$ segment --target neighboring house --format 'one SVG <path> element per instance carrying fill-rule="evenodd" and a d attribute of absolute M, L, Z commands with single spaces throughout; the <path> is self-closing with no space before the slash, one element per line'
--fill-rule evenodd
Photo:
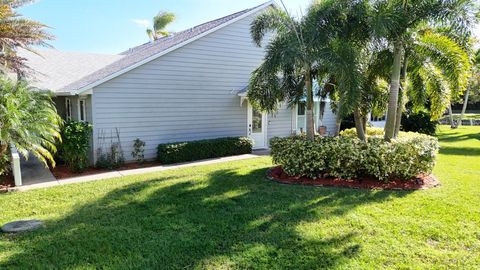
<path fill-rule="evenodd" d="M 103 55 L 40 50 L 41 56 L 25 53 L 30 65 L 35 71 L 36 86 L 54 91 L 58 110 L 63 118 L 90 122 L 93 126 L 91 157 L 94 163 L 96 159 L 96 149 L 105 145 L 105 134 L 114 134 L 118 130 L 119 138 L 126 160 L 132 160 L 131 153 L 134 139 L 138 138 L 146 142 L 145 158 L 155 158 L 158 144 L 163 143 L 232 136 L 249 136 L 255 140 L 255 148 L 267 148 L 269 139 L 275 136 L 287 136 L 305 129 L 305 111 L 302 105 L 292 109 L 283 106 L 274 114 L 259 113 L 250 106 L 245 91 L 253 70 L 261 64 L 264 56 L 264 48 L 258 48 L 252 41 L 250 34 L 250 24 L 259 13 L 272 6 L 272 1 L 262 5 L 224 17 L 128 50 L 118 55 Z M 335 118 L 327 102 L 323 124 L 332 132 L 335 127 Z"/>

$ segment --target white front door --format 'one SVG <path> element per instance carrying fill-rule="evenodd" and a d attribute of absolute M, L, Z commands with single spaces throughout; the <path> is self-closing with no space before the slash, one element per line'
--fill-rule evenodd
<path fill-rule="evenodd" d="M 267 132 L 266 128 L 267 116 L 266 114 L 254 109 L 249 103 L 248 108 L 248 125 L 247 127 L 248 135 L 254 142 L 254 149 L 259 149 L 267 147 L 267 140 L 266 138 Z"/>

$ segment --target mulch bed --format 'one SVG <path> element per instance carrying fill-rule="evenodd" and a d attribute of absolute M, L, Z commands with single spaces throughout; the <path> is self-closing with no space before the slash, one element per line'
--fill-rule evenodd
<path fill-rule="evenodd" d="M 387 183 L 381 182 L 373 178 L 365 177 L 357 179 L 341 179 L 332 177 L 328 177 L 316 179 L 306 177 L 290 176 L 284 172 L 281 166 L 277 166 L 267 171 L 267 179 L 284 184 L 299 185 L 318 186 L 341 187 L 360 189 L 372 189 L 395 190 L 412 190 L 427 189 L 439 186 L 440 182 L 432 174 L 428 175 L 419 175 L 409 181 L 394 179 Z"/>
<path fill-rule="evenodd" d="M 93 167 L 89 167 L 84 171 L 80 173 L 78 172 L 74 172 L 67 166 L 63 164 L 57 164 L 56 168 L 51 169 L 52 174 L 58 179 L 64 179 L 74 177 L 84 176 L 89 175 L 109 172 L 112 171 L 117 171 L 135 169 L 152 167 L 156 166 L 160 166 L 161 164 L 155 161 L 148 161 L 141 164 L 137 163 L 127 163 L 118 168 L 110 170 L 106 169 L 102 169 Z"/>
<path fill-rule="evenodd" d="M 0 176 L 0 193 L 8 192 L 9 188 L 13 187 L 14 185 L 14 179 L 13 175 L 9 174 L 4 175 Z"/>

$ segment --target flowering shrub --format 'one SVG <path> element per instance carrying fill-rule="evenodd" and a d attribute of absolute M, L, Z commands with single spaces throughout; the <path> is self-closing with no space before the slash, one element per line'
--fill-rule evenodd
<path fill-rule="evenodd" d="M 329 137 L 316 137 L 314 141 L 310 141 L 302 136 L 295 136 L 284 138 L 273 138 L 270 142 L 271 152 L 274 163 L 281 165 L 288 175 L 305 176 L 315 179 L 326 175 L 347 179 L 355 178 L 363 176 L 370 176 L 387 183 L 390 179 L 396 178 L 407 180 L 421 173 L 430 173 L 433 168 L 438 147 L 438 142 L 436 138 L 426 135 L 414 133 L 403 133 L 400 138 L 391 142 L 386 142 L 379 136 L 368 137 L 367 141 L 363 142 L 351 136 Z"/>

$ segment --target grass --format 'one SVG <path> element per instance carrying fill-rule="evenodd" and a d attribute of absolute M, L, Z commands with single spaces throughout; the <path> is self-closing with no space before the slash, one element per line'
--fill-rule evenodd
<path fill-rule="evenodd" d="M 265 180 L 264 175 L 271 162 L 268 157 L 185 169 L 33 191 L 0 195 L 0 223 L 27 218 L 38 218 L 46 221 L 46 227 L 38 231 L 17 235 L 0 234 L 0 269 L 93 269 L 97 268 L 118 269 L 189 269 L 193 268 L 228 269 L 417 269 L 476 269 L 480 263 L 480 127 L 463 127 L 453 130 L 445 128 L 440 131 L 441 149 L 437 165 L 434 172 L 443 184 L 440 188 L 422 191 L 379 191 L 307 187 L 282 185 Z"/>

